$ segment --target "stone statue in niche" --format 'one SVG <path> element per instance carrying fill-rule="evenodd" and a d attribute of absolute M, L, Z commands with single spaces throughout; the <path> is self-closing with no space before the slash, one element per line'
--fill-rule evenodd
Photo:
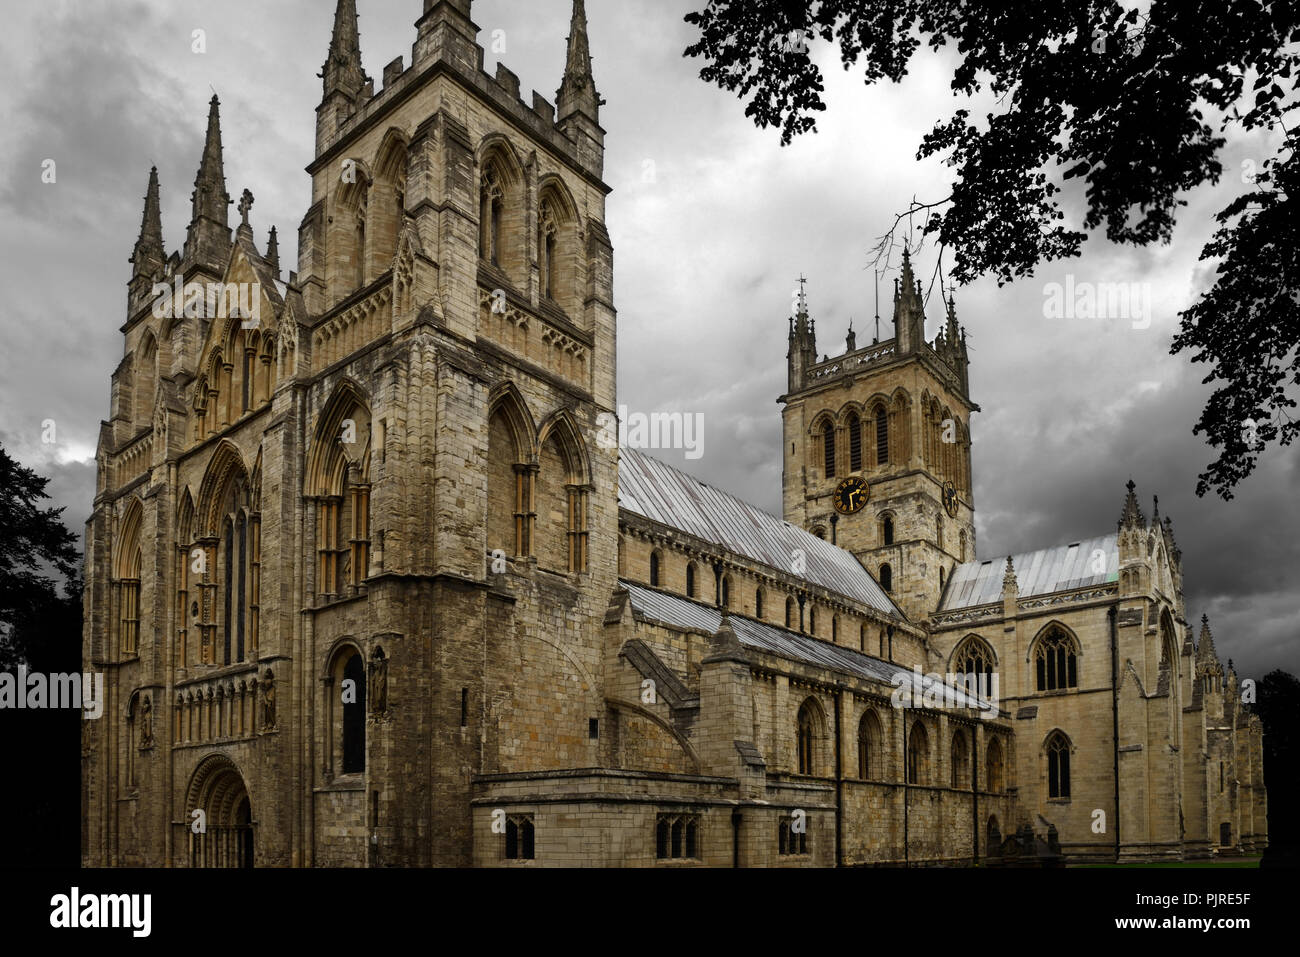
<path fill-rule="evenodd" d="M 150 695 L 144 695 L 141 711 L 140 749 L 153 748 L 154 742 L 152 727 L 152 707 Z"/>
<path fill-rule="evenodd" d="M 275 730 L 276 726 L 276 711 L 275 678 L 273 672 L 268 668 L 262 685 L 263 731 Z"/>
<path fill-rule="evenodd" d="M 376 649 L 371 659 L 369 697 L 372 714 L 383 714 L 387 709 L 387 672 L 388 661 L 382 649 Z"/>

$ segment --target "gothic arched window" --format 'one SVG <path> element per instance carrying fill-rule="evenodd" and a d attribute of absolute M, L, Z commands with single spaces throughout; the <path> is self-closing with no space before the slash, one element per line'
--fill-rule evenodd
<path fill-rule="evenodd" d="M 1002 745 L 1000 739 L 995 736 L 989 742 L 986 753 L 985 786 L 990 793 L 1001 793 L 1004 789 L 1004 758 Z"/>
<path fill-rule="evenodd" d="M 557 233 L 558 229 L 553 209 L 549 200 L 543 199 L 539 205 L 538 220 L 538 253 L 540 288 L 542 298 L 553 299 L 557 285 Z"/>
<path fill-rule="evenodd" d="M 884 564 L 880 566 L 880 584 L 883 589 L 888 592 L 892 592 L 892 570 L 890 564 Z"/>
<path fill-rule="evenodd" d="M 965 789 L 969 787 L 970 780 L 967 739 L 964 733 L 959 730 L 954 732 L 951 751 L 951 788 L 956 789 Z"/>
<path fill-rule="evenodd" d="M 480 193 L 480 219 L 479 256 L 495 266 L 500 266 L 502 208 L 504 194 L 499 173 L 493 164 L 485 164 L 482 174 Z"/>
<path fill-rule="evenodd" d="M 366 728 L 366 679 L 364 663 L 361 655 L 354 650 L 346 659 L 342 671 L 343 680 L 340 695 L 342 711 L 342 774 L 357 773 L 365 770 L 366 748 L 365 744 Z"/>
<path fill-rule="evenodd" d="M 882 735 L 879 720 L 874 711 L 868 710 L 861 718 L 858 731 L 858 777 L 862 780 L 881 779 L 883 769 L 881 765 L 880 746 Z"/>
<path fill-rule="evenodd" d="M 851 472 L 861 471 L 862 467 L 862 446 L 861 423 L 857 413 L 850 413 L 847 420 L 847 426 L 849 438 L 849 467 Z"/>
<path fill-rule="evenodd" d="M 997 661 L 989 644 L 977 635 L 970 635 L 963 640 L 955 651 L 952 658 L 952 669 L 955 673 L 968 677 L 981 675 L 986 683 L 986 688 L 991 687 L 991 678 Z"/>
<path fill-rule="evenodd" d="M 824 477 L 829 478 L 836 476 L 835 460 L 836 456 L 834 427 L 829 420 L 822 425 L 822 439 L 824 463 Z"/>
<path fill-rule="evenodd" d="M 1038 691 L 1050 691 L 1077 687 L 1077 660 L 1075 646 L 1071 638 L 1059 628 L 1052 628 L 1039 639 L 1035 652 L 1036 686 Z"/>
<path fill-rule="evenodd" d="M 907 756 L 907 775 L 909 784 L 928 784 L 929 758 L 928 736 L 924 726 L 921 721 L 917 719 L 912 728 L 909 738 Z"/>
<path fill-rule="evenodd" d="M 879 403 L 874 407 L 872 415 L 875 425 L 875 437 L 876 465 L 883 465 L 889 463 L 889 441 L 888 418 L 887 410 L 883 403 Z"/>
<path fill-rule="evenodd" d="M 1065 799 L 1070 798 L 1070 743 L 1064 734 L 1056 730 L 1049 737 L 1046 743 L 1046 749 L 1048 780 L 1048 798 Z"/>
<path fill-rule="evenodd" d="M 816 714 L 815 709 L 811 701 L 806 701 L 799 710 L 797 722 L 797 774 L 810 775 L 816 773 L 815 747 L 816 733 Z"/>

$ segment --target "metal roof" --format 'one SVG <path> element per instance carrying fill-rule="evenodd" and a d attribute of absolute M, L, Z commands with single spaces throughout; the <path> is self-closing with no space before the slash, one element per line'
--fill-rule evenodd
<path fill-rule="evenodd" d="M 916 671 L 851 649 L 742 616 L 731 615 L 728 620 L 742 645 L 784 658 L 899 687 L 907 684 L 920 693 L 929 684 L 923 678 L 918 684 Z M 621 580 L 619 585 L 628 591 L 634 613 L 638 618 L 711 635 L 717 631 L 721 623 L 721 610 L 682 597 Z M 966 695 L 960 688 L 950 685 L 952 699 L 959 706 L 983 708 L 978 698 Z"/>
<path fill-rule="evenodd" d="M 1070 544 L 1011 556 L 1021 599 L 1118 581 L 1118 534 L 1112 534 Z M 961 609 L 1001 600 L 1006 560 L 1004 556 L 996 559 L 964 563 L 953 569 L 939 611 Z M 1105 571 L 1093 571 L 1097 551 L 1104 555 Z"/>
<path fill-rule="evenodd" d="M 687 533 L 756 562 L 791 574 L 797 551 L 803 553 L 805 568 L 801 578 L 901 620 L 905 618 L 882 588 L 851 553 L 800 528 L 694 478 L 639 451 L 625 448 L 620 451 L 618 502 L 620 507 L 656 522 Z"/>

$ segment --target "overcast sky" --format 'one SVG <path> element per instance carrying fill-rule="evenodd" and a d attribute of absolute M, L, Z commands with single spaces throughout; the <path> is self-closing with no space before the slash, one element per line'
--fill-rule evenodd
<path fill-rule="evenodd" d="M 948 88 L 953 60 L 922 50 L 904 84 L 868 88 L 828 50 L 817 50 L 829 83 L 818 131 L 783 149 L 776 131 L 754 129 L 738 100 L 698 80 L 699 63 L 681 55 L 694 36 L 682 16 L 704 0 L 587 0 L 595 79 L 606 101 L 608 224 L 615 248 L 615 296 L 619 314 L 619 399 L 633 411 L 679 410 L 704 414 L 704 455 L 664 458 L 771 511 L 780 513 L 780 412 L 791 289 L 804 273 L 822 353 L 839 353 L 851 317 L 861 343 L 872 336 L 874 276 L 868 249 L 911 199 L 944 197 L 947 169 L 915 158 L 923 132 L 959 105 Z M 2 275 L 7 309 L 0 317 L 0 442 L 21 461 L 52 477 L 51 491 L 78 532 L 90 510 L 97 425 L 109 414 L 109 377 L 121 358 L 126 282 L 150 165 L 160 169 L 165 244 L 169 253 L 182 243 L 210 95 L 221 96 L 227 187 L 233 197 L 248 187 L 257 198 L 251 217 L 260 247 L 271 224 L 279 227 L 282 262 L 296 262 L 296 232 L 310 201 L 309 161 L 335 0 L 107 0 L 10 2 L 0 44 Z M 1242 190 L 1241 163 L 1270 155 L 1276 143 L 1262 136 L 1229 140 L 1223 181 L 1190 194 L 1172 245 L 1138 251 L 1093 241 L 1081 257 L 1004 288 L 985 281 L 957 291 L 957 308 L 971 348 L 973 474 L 981 560 L 1114 531 L 1130 476 L 1149 519 L 1155 493 L 1182 547 L 1188 619 L 1209 613 L 1219 653 L 1254 678 L 1277 666 L 1300 672 L 1297 558 L 1300 546 L 1296 451 L 1272 449 L 1232 502 L 1194 496 L 1196 476 L 1214 456 L 1192 430 L 1209 391 L 1185 355 L 1168 355 L 1178 316 L 1212 278 L 1198 258 L 1216 211 Z M 475 0 L 488 71 L 499 57 L 520 76 L 524 100 L 533 87 L 553 101 L 563 66 L 571 0 Z M 1045 319 L 1045 286 L 1075 281 L 1149 283 L 1153 317 L 1144 330 L 1127 320 Z M 378 86 L 384 65 L 399 55 L 409 64 L 421 0 L 358 0 L 364 65 Z M 938 297 L 929 304 L 929 338 L 941 327 Z M 57 442 L 41 444 L 41 423 L 56 422 Z M 56 161 L 57 183 L 40 182 L 45 159 Z M 927 277 L 936 259 L 928 246 L 916 261 Z M 194 30 L 206 31 L 206 53 L 192 52 Z M 892 276 L 880 283 L 882 302 L 890 299 Z M 881 338 L 892 336 L 883 305 Z"/>

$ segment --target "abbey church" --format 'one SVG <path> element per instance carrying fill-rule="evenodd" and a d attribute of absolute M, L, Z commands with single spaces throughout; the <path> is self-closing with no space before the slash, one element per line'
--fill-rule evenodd
<path fill-rule="evenodd" d="M 129 285 L 123 351 L 97 449 L 97 490 L 86 534 L 84 668 L 106 675 L 103 718 L 83 722 L 83 864 L 150 867 L 947 866 L 1175 860 L 1259 852 L 1267 843 L 1260 720 L 1243 707 L 1236 674 L 1221 665 L 1208 622 L 1189 623 L 1173 523 L 1117 489 L 1118 524 L 1087 539 L 1016 556 L 980 556 L 975 536 L 968 353 L 951 297 L 932 337 L 910 260 L 903 260 L 890 338 L 821 357 L 806 302 L 770 328 L 789 342 L 780 518 L 635 450 L 599 442 L 600 419 L 616 412 L 613 252 L 605 221 L 604 140 L 583 0 L 574 0 L 563 75 L 553 104 L 501 65 L 488 75 L 469 0 L 424 0 L 410 64 L 394 59 L 377 82 L 362 69 L 355 0 L 337 0 L 295 270 L 280 262 L 275 228 L 254 232 L 255 194 L 225 179 L 219 103 L 213 96 L 183 245 L 164 247 L 158 170 L 150 173 Z"/>

